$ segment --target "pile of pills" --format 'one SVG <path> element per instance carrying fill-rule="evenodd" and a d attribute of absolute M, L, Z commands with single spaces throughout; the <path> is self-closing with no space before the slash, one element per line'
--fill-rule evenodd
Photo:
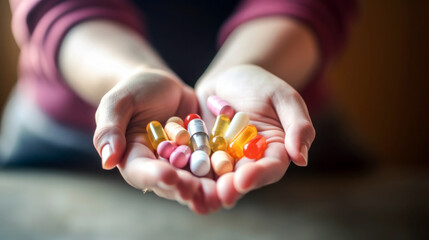
<path fill-rule="evenodd" d="M 168 119 L 164 127 L 157 121 L 153 121 L 148 124 L 146 128 L 151 145 L 161 158 L 167 159 L 171 164 L 177 168 L 184 168 L 189 164 L 189 168 L 192 173 L 197 176 L 206 176 L 212 168 L 216 175 L 220 176 L 233 170 L 236 162 L 244 156 L 248 158 L 257 160 L 262 157 L 267 146 L 266 139 L 262 136 L 257 134 L 257 130 L 254 125 L 249 125 L 249 117 L 246 113 L 240 112 L 235 113 L 234 109 L 225 101 L 216 96 L 210 96 L 207 101 L 207 105 L 211 112 L 217 116 L 216 120 L 210 135 L 204 122 L 198 114 L 190 114 L 184 120 L 175 116 Z"/>

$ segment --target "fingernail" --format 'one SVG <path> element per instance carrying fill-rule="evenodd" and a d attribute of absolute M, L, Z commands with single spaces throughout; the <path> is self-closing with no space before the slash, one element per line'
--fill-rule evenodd
<path fill-rule="evenodd" d="M 230 205 L 228 205 L 224 204 L 223 207 L 228 210 L 230 210 L 235 207 L 235 203 L 234 203 Z"/>
<path fill-rule="evenodd" d="M 167 185 L 166 183 L 162 182 L 158 182 L 158 187 L 164 190 L 170 190 L 174 189 L 174 185 Z"/>
<path fill-rule="evenodd" d="M 105 166 L 107 160 L 112 154 L 112 150 L 110 144 L 108 144 L 104 146 L 102 150 L 102 165 L 103 169 L 106 169 Z"/>
<path fill-rule="evenodd" d="M 307 145 L 303 144 L 301 147 L 301 151 L 300 149 L 301 154 L 304 159 L 305 163 L 305 166 L 307 166 L 308 162 L 308 149 Z"/>

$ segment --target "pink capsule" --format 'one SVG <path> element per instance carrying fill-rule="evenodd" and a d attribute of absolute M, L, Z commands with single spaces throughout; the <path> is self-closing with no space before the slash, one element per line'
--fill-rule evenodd
<path fill-rule="evenodd" d="M 207 106 L 212 113 L 216 116 L 223 114 L 227 116 L 231 119 L 232 119 L 235 113 L 235 110 L 225 101 L 218 97 L 214 95 L 210 96 L 209 96 L 207 100 Z"/>
<path fill-rule="evenodd" d="M 185 167 L 188 162 L 192 152 L 189 146 L 185 145 L 182 145 L 178 147 L 171 153 L 169 160 L 172 165 L 177 168 L 181 168 Z"/>
<path fill-rule="evenodd" d="M 164 141 L 160 143 L 157 148 L 157 152 L 160 157 L 167 159 L 169 159 L 169 158 L 172 153 L 178 146 L 174 141 Z"/>

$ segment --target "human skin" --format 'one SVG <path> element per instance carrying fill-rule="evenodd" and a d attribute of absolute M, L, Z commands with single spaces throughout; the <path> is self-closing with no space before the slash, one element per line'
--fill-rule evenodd
<path fill-rule="evenodd" d="M 295 89 L 301 89 L 307 82 L 318 63 L 318 51 L 312 32 L 302 25 L 286 17 L 268 17 L 251 21 L 242 25 L 231 34 L 208 69 L 198 82 L 196 89 L 199 103 L 194 91 L 184 84 L 180 80 L 162 61 L 143 38 L 125 27 L 108 21 L 91 21 L 82 23 L 74 27 L 67 35 L 60 49 L 60 69 L 67 83 L 84 99 L 98 107 L 96 116 L 97 128 L 94 137 L 94 144 L 101 156 L 103 168 L 109 169 L 118 166 L 125 180 L 134 187 L 140 189 L 150 188 L 159 196 L 178 201 L 197 213 L 204 214 L 219 210 L 220 206 L 231 207 L 244 193 L 277 181 L 283 176 L 291 160 L 299 166 L 307 166 L 307 152 L 314 138 L 315 133 L 304 102 Z M 223 175 L 216 181 L 209 177 L 198 178 L 183 170 L 178 170 L 166 163 L 156 159 L 145 135 L 145 125 L 152 120 L 166 121 L 170 116 L 177 115 L 183 117 L 189 113 L 196 112 L 199 104 L 203 118 L 210 125 L 214 117 L 208 113 L 204 100 L 211 94 L 217 95 L 230 103 L 238 111 L 244 111 L 249 113 L 252 122 L 267 139 L 269 144 L 264 158 L 255 163 L 242 164 L 246 159 L 241 160 L 236 172 Z"/>

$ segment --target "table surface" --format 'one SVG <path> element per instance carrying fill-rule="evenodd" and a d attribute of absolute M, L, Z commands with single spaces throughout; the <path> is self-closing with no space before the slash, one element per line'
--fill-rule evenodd
<path fill-rule="evenodd" d="M 161 199 L 151 193 L 145 195 L 129 186 L 117 175 L 70 171 L 20 169 L 22 170 L 0 170 L 0 239 L 172 239 L 328 239 L 429 239 L 427 227 L 429 220 L 429 176 L 422 171 L 373 171 L 354 174 L 302 174 L 305 170 L 299 170 L 287 175 L 279 183 L 251 192 L 242 199 L 234 209 L 221 211 L 210 216 L 197 216 L 185 207 L 171 201 Z"/>

